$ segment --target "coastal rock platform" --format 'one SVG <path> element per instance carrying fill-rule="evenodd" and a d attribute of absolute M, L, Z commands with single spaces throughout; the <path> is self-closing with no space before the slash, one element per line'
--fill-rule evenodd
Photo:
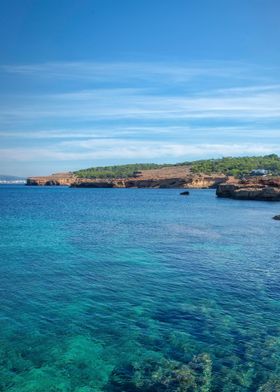
<path fill-rule="evenodd" d="M 280 178 L 253 178 L 249 180 L 244 180 L 228 182 L 224 183 L 218 185 L 216 192 L 218 197 L 230 198 L 240 200 L 249 200 L 272 201 L 280 201 Z"/>

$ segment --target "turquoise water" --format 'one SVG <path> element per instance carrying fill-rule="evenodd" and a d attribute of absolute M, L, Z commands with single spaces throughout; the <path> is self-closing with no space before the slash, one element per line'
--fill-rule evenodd
<path fill-rule="evenodd" d="M 83 392 L 198 391 L 202 392 L 227 391 L 280 391 L 280 223 L 272 220 L 272 216 L 280 213 L 280 204 L 274 203 L 238 201 L 215 198 L 215 190 L 192 190 L 189 197 L 179 196 L 179 190 L 101 189 L 74 189 L 50 187 L 1 186 L 0 191 L 0 329 L 0 392 Z"/>

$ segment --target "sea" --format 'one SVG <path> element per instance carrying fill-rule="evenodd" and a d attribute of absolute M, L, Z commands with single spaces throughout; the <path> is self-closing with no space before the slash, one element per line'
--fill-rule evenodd
<path fill-rule="evenodd" d="M 280 392 L 280 222 L 273 220 L 273 216 L 280 213 L 280 202 L 241 201 L 217 198 L 214 190 L 190 190 L 190 196 L 180 196 L 180 189 L 84 189 L 61 187 L 32 187 L 17 185 L 1 185 L 0 190 L 0 392 L 186 392 L 257 392 Z"/>

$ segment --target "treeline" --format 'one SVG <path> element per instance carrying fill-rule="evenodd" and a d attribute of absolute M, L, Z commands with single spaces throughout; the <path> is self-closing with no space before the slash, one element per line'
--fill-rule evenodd
<path fill-rule="evenodd" d="M 113 166 L 95 167 L 90 168 L 74 172 L 78 177 L 83 178 L 106 178 L 110 179 L 115 178 L 127 178 L 132 177 L 137 175 L 137 172 L 144 170 L 155 169 L 161 168 L 166 166 L 170 166 L 172 165 L 158 164 L 148 163 L 146 164 L 137 164 L 117 165 Z"/>
<path fill-rule="evenodd" d="M 121 178 L 127 178 L 137 176 L 137 172 L 145 170 L 162 168 L 168 166 L 190 166 L 192 173 L 203 173 L 207 174 L 220 173 L 236 176 L 245 176 L 250 174 L 252 170 L 261 169 L 267 170 L 274 175 L 280 175 L 280 158 L 275 154 L 270 155 L 251 157 L 227 157 L 219 159 L 200 160 L 191 162 L 178 163 L 174 165 L 170 164 L 155 164 L 151 163 L 143 164 L 133 164 L 109 166 L 98 167 L 94 167 L 74 172 L 79 178 L 93 178 L 91 179 L 100 178 L 106 179 Z"/>
<path fill-rule="evenodd" d="M 280 158 L 275 154 L 270 154 L 272 155 L 249 157 L 227 157 L 220 159 L 201 160 L 192 162 L 193 163 L 186 162 L 185 165 L 191 165 L 191 171 L 194 173 L 204 173 L 208 174 L 215 173 L 221 173 L 236 176 L 249 175 L 253 170 L 260 169 L 265 169 L 270 173 L 276 175 L 280 175 Z"/>

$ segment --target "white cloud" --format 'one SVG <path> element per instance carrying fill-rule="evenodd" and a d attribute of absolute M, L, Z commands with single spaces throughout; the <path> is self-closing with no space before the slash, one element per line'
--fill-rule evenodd
<path fill-rule="evenodd" d="M 62 140 L 68 140 L 73 141 L 73 144 L 78 145 L 78 139 L 97 140 L 116 139 L 125 138 L 134 140 L 141 139 L 157 140 L 158 138 L 171 139 L 176 138 L 182 140 L 188 138 L 192 138 L 201 137 L 205 138 L 210 136 L 215 137 L 233 137 L 252 139 L 266 138 L 266 140 L 270 139 L 280 138 L 280 128 L 270 129 L 262 125 L 232 126 L 205 126 L 189 125 L 175 126 L 167 124 L 162 125 L 148 126 L 121 126 L 113 125 L 109 127 L 84 128 L 70 129 L 65 128 L 44 130 L 36 129 L 32 131 L 24 131 L 26 130 L 16 131 L 12 130 L 0 131 L 0 138 L 13 139 L 17 140 L 28 139 L 35 141 L 43 140 L 56 142 Z"/>
<path fill-rule="evenodd" d="M 232 96 L 231 92 L 212 95 L 206 92 L 203 96 L 191 95 L 187 96 L 177 95 L 154 94 L 149 91 L 145 92 L 125 89 L 120 89 L 107 91 L 102 89 L 93 91 L 79 91 L 75 93 L 53 95 L 35 96 L 33 100 L 28 100 L 15 98 L 15 102 L 12 106 L 3 104 L 0 110 L 2 128 L 8 124 L 28 123 L 34 121 L 57 120 L 62 119 L 81 124 L 86 121 L 106 120 L 124 120 L 128 119 L 137 120 L 165 120 L 204 119 L 220 119 L 237 120 L 280 119 L 280 91 L 274 91 L 260 92 L 255 90 L 250 94 L 236 93 Z"/>
<path fill-rule="evenodd" d="M 0 153 L 2 160 L 24 161 L 62 161 L 67 160 L 76 161 L 108 159 L 109 160 L 119 159 L 140 161 L 139 159 L 152 161 L 156 158 L 167 162 L 174 159 L 183 160 L 187 160 L 194 157 L 210 157 L 219 156 L 260 154 L 279 153 L 280 149 L 279 145 L 269 144 L 265 145 L 257 144 L 211 144 L 207 143 L 197 144 L 185 144 L 162 142 L 151 142 L 137 141 L 127 142 L 127 140 L 114 140 L 93 141 L 89 140 L 85 142 L 74 143 L 62 143 L 56 147 L 36 148 L 14 148 L 0 149 Z"/>
<path fill-rule="evenodd" d="M 247 78 L 251 78 L 248 67 L 244 64 L 237 62 L 215 62 L 203 61 L 198 63 L 194 62 L 186 64 L 159 62 L 145 62 L 113 62 L 109 63 L 95 62 L 52 62 L 35 64 L 15 65 L 2 65 L 0 69 L 2 72 L 17 75 L 21 75 L 36 78 L 42 78 L 66 80 L 85 80 L 97 82 L 108 81 L 109 78 L 111 82 L 143 80 L 144 81 L 160 81 L 161 85 L 167 82 L 179 83 L 202 77 L 215 77 L 219 78 L 232 77 L 240 79 L 244 78 L 247 73 Z"/>
<path fill-rule="evenodd" d="M 0 66 L 0 76 L 24 81 L 23 85 L 28 85 L 27 81 L 32 81 L 30 90 L 20 92 L 13 83 L 13 91 L 0 94 L 0 135 L 2 147 L 0 151 L 2 160 L 22 162 L 41 161 L 47 162 L 74 161 L 122 160 L 169 161 L 217 156 L 272 153 L 280 151 L 276 141 L 280 136 L 280 84 L 267 74 L 266 70 L 240 63 L 215 63 L 203 62 L 199 64 L 129 63 L 96 63 L 81 62 L 77 63 L 55 63 Z"/>

